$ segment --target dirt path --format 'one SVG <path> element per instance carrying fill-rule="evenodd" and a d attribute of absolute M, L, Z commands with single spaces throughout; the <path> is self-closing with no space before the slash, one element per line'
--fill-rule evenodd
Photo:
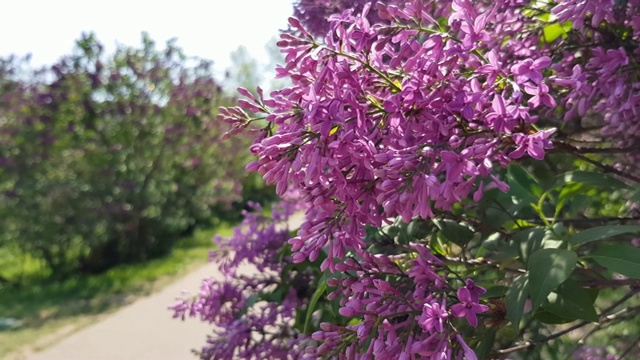
<path fill-rule="evenodd" d="M 202 278 L 211 277 L 223 278 L 214 264 L 207 264 L 154 294 L 136 301 L 103 320 L 85 328 L 43 351 L 27 357 L 28 360 L 190 360 L 197 359 L 190 350 L 199 348 L 203 345 L 212 327 L 196 319 L 189 319 L 183 322 L 172 318 L 171 313 L 167 308 L 184 289 L 191 292 L 198 291 Z M 302 216 L 295 216 L 290 222 L 291 229 L 296 227 L 302 222 Z M 245 270 L 251 272 L 250 267 Z"/>

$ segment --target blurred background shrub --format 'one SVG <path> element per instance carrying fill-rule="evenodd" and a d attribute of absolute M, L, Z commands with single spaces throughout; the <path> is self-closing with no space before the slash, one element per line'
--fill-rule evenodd
<path fill-rule="evenodd" d="M 47 274 L 56 279 L 78 272 L 91 273 L 103 271 L 117 264 L 141 261 L 166 254 L 181 236 L 192 231 L 199 224 L 208 224 L 220 217 L 229 217 L 249 197 L 258 200 L 268 200 L 272 192 L 253 177 L 247 177 L 244 168 L 248 160 L 245 150 L 249 145 L 249 139 L 237 137 L 230 141 L 221 141 L 227 125 L 215 120 L 218 107 L 232 102 L 214 79 L 210 62 L 188 58 L 171 41 L 161 50 L 144 34 L 141 48 L 120 47 L 113 55 L 105 56 L 102 46 L 93 35 L 85 35 L 77 43 L 73 53 L 48 68 L 31 69 L 26 59 L 11 58 L 0 60 L 0 247 L 15 249 L 44 262 Z"/>

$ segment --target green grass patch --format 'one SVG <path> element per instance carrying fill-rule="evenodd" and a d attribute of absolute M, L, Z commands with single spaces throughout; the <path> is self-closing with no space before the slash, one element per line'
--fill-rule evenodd
<path fill-rule="evenodd" d="M 22 348 L 35 346 L 52 334 L 83 326 L 92 322 L 96 316 L 112 311 L 130 302 L 137 297 L 152 292 L 198 266 L 206 264 L 208 252 L 213 248 L 212 239 L 216 233 L 230 237 L 233 227 L 225 223 L 209 230 L 196 230 L 192 236 L 183 238 L 167 256 L 138 264 L 121 265 L 101 274 L 76 276 L 57 283 L 47 281 L 42 264 L 12 248 L 0 247 L 0 272 L 6 279 L 23 282 L 21 286 L 9 286 L 0 284 L 0 358 L 4 359 L 10 354 Z M 6 325 L 7 317 L 22 323 L 18 328 L 9 329 Z"/>

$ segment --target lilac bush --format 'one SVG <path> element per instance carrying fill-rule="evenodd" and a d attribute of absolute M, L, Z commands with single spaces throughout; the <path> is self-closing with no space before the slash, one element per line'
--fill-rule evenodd
<path fill-rule="evenodd" d="M 565 358 L 588 340 L 614 333 L 621 340 L 611 346 L 621 358 L 636 353 L 640 338 L 619 330 L 630 322 L 640 311 L 638 302 L 640 251 L 629 242 L 640 230 L 640 219 L 634 209 L 639 197 L 637 167 L 630 161 L 636 153 L 636 60 L 640 54 L 636 33 L 637 2 L 629 1 L 445 1 L 418 0 L 402 2 L 297 2 L 296 14 L 278 43 L 286 62 L 275 71 L 293 84 L 268 94 L 239 89 L 244 98 L 234 107 L 222 108 L 218 119 L 232 125 L 229 137 L 246 129 L 255 136 L 250 151 L 256 158 L 246 169 L 257 172 L 282 195 L 295 190 L 305 211 L 305 220 L 294 235 L 276 245 L 271 234 L 237 233 L 230 242 L 237 251 L 222 261 L 236 267 L 240 258 L 280 275 L 273 283 L 256 275 L 258 298 L 278 307 L 292 301 L 284 296 L 296 288 L 296 310 L 281 310 L 288 321 L 279 328 L 296 344 L 285 357 L 352 359 L 444 359 L 523 358 L 525 350 L 548 359 Z M 203 352 L 203 358 L 261 357 L 238 344 L 233 352 Z M 270 244 L 283 255 L 276 266 L 258 255 Z M 216 296 L 205 294 L 177 305 L 178 314 Z M 299 289 L 289 275 L 308 273 L 307 282 Z M 238 309 L 233 320 L 251 322 L 251 317 Z M 245 276 L 229 273 L 226 282 L 247 281 Z M 205 311 L 192 310 L 193 315 L 207 316 Z M 334 11 L 325 24 L 325 11 Z"/>
<path fill-rule="evenodd" d="M 0 63 L 0 226 L 3 230 L 0 237 L 46 263 L 53 276 L 63 277 L 79 270 L 89 272 L 101 271 L 121 262 L 141 261 L 168 252 L 181 235 L 199 222 L 210 221 L 213 212 L 241 199 L 241 186 L 246 176 L 244 169 L 247 157 L 238 151 L 249 144 L 248 137 L 238 137 L 235 142 L 224 142 L 220 139 L 229 126 L 215 121 L 218 106 L 231 102 L 213 78 L 210 63 L 202 61 L 188 65 L 180 49 L 170 43 L 161 50 L 145 36 L 141 48 L 119 48 L 111 57 L 104 54 L 102 45 L 90 34 L 78 41 L 74 53 L 43 69 L 32 69 L 28 64 L 9 59 Z"/>

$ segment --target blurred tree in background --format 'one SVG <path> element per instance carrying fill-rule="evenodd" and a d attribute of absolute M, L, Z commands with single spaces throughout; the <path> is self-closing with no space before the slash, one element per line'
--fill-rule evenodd
<path fill-rule="evenodd" d="M 277 38 L 273 37 L 265 46 L 267 61 L 264 63 L 259 63 L 245 46 L 240 46 L 230 54 L 230 59 L 232 64 L 226 71 L 223 87 L 227 92 L 235 94 L 238 87 L 242 87 L 248 89 L 254 89 L 259 86 L 267 93 L 272 90 L 286 87 L 292 84 L 285 78 L 276 78 L 276 74 L 275 70 L 277 66 L 284 63 L 284 57 L 277 45 Z"/>
<path fill-rule="evenodd" d="M 230 89 L 228 90 L 235 92 L 235 89 L 240 86 L 246 88 L 254 88 L 260 85 L 263 80 L 262 72 L 258 63 L 244 46 L 240 46 L 230 54 L 230 58 L 233 65 L 227 69 L 225 85 Z"/>
<path fill-rule="evenodd" d="M 92 272 L 101 271 L 119 263 L 140 261 L 166 253 L 183 233 L 191 230 L 196 224 L 210 222 L 214 212 L 223 213 L 234 202 L 242 199 L 242 184 L 246 181 L 244 149 L 250 141 L 240 136 L 233 141 L 220 141 L 228 126 L 215 120 L 217 108 L 231 101 L 212 76 L 211 63 L 188 58 L 171 41 L 161 50 L 144 34 L 141 48 L 120 47 L 112 56 L 106 56 L 101 45 L 93 35 L 85 35 L 77 43 L 72 55 L 63 58 L 53 66 L 38 70 L 30 69 L 26 61 L 13 58 L 0 60 L 0 229 L 0 243 L 18 245 L 21 250 L 45 261 L 54 277 L 63 277 L 75 271 Z M 253 181 L 252 190 L 257 192 L 261 186 Z"/>

